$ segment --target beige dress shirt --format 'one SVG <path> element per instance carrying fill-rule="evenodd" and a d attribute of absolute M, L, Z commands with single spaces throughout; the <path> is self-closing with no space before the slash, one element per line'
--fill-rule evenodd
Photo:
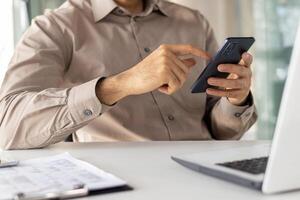
<path fill-rule="evenodd" d="M 217 44 L 213 32 L 206 19 L 197 11 L 165 1 L 153 0 L 148 0 L 142 13 L 132 16 L 125 10 L 117 6 L 113 0 L 69 0 L 59 8 L 34 19 L 31 26 L 23 36 L 17 46 L 4 80 L 0 95 L 0 147 L 7 149 L 22 149 L 42 147 L 65 140 L 72 132 L 74 141 L 86 142 L 93 141 L 136 141 L 159 140 L 199 140 L 222 139 L 239 139 L 242 135 L 256 120 L 255 108 L 252 102 L 245 106 L 235 106 L 230 104 L 226 98 L 208 97 L 205 93 L 191 94 L 190 89 L 192 85 L 206 65 L 205 61 L 197 58 L 197 65 L 193 69 L 182 89 L 170 96 L 156 91 L 137 96 L 129 96 L 111 107 L 102 104 L 97 98 L 95 92 L 95 86 L 99 79 L 119 73 L 130 68 L 141 61 L 162 44 L 190 44 L 214 54 L 217 48 Z"/>

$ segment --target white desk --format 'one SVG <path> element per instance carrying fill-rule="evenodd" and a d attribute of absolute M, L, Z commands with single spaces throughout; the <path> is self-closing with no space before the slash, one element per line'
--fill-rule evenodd
<path fill-rule="evenodd" d="M 61 143 L 48 148 L 39 150 L 17 151 L 8 152 L 18 159 L 25 159 L 50 155 L 53 155 L 67 151 L 77 158 L 87 161 L 126 180 L 135 190 L 129 191 L 102 195 L 94 196 L 87 199 L 124 200 L 180 200 L 184 199 L 193 200 L 213 200 L 217 199 L 226 200 L 245 200 L 249 199 L 254 200 L 287 200 L 300 199 L 300 191 L 277 195 L 263 195 L 262 193 L 198 173 L 185 168 L 171 160 L 170 155 L 199 152 L 217 148 L 235 147 L 252 145 L 256 142 L 244 141 L 240 142 L 160 142 L 138 143 L 93 143 L 83 144 Z"/>

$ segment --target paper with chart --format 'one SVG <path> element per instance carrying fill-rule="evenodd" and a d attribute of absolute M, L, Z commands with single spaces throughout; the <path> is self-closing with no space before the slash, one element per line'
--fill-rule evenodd
<path fill-rule="evenodd" d="M 69 190 L 73 189 L 74 186 L 81 184 L 85 184 L 89 190 L 97 190 L 127 185 L 126 182 L 112 175 L 101 170 L 86 162 L 76 159 L 67 153 L 66 153 L 55 156 L 33 159 L 25 161 L 21 161 L 19 165 L 15 167 L 5 168 L 0 169 L 0 199 L 11 199 L 17 193 L 21 192 L 27 194 L 44 194 L 50 192 L 55 192 Z"/>

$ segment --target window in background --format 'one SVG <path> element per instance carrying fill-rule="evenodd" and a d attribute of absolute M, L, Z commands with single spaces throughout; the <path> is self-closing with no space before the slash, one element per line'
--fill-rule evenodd
<path fill-rule="evenodd" d="M 203 0 L 168 0 L 188 7 L 197 10 L 207 18 L 214 31 L 217 40 L 221 45 L 226 37 L 235 36 L 245 36 L 253 34 L 253 13 L 252 9 L 253 1 L 251 0 L 209 0 L 211 1 Z"/>
<path fill-rule="evenodd" d="M 296 0 L 253 0 L 254 6 L 255 35 L 257 40 L 255 57 L 256 61 L 255 72 L 255 79 L 254 88 L 257 105 L 259 112 L 259 119 L 257 124 L 258 138 L 263 139 L 267 139 L 272 138 L 276 122 L 283 89 L 287 74 L 288 67 L 291 54 L 294 43 L 296 32 L 300 19 L 300 1 Z"/>
<path fill-rule="evenodd" d="M 64 0 L 29 0 L 28 3 L 29 16 L 31 19 L 39 15 L 43 14 L 45 9 L 54 9 L 58 7 L 63 3 L 66 1 Z"/>
<path fill-rule="evenodd" d="M 6 70 L 11 57 L 13 53 L 14 46 L 13 37 L 13 4 L 12 0 L 6 0 L 1 2 L 0 13 L 0 24 L 1 28 L 0 47 L 0 86 L 1 84 Z"/>
<path fill-rule="evenodd" d="M 14 34 L 14 38 L 15 44 L 17 43 L 24 32 L 28 27 L 30 23 L 33 18 L 39 15 L 42 15 L 46 9 L 54 9 L 60 6 L 66 0 L 13 0 L 14 8 L 14 30 L 15 28 Z"/>
<path fill-rule="evenodd" d="M 14 15 L 13 20 L 14 18 L 14 45 L 16 45 L 19 40 L 24 32 L 28 28 L 30 19 L 29 20 L 29 15 L 27 1 L 25 0 L 14 0 L 13 3 L 13 7 Z"/>

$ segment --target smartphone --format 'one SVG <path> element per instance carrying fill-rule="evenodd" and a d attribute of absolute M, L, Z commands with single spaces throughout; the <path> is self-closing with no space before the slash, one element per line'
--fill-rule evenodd
<path fill-rule="evenodd" d="M 208 78 L 212 77 L 227 78 L 229 74 L 223 72 L 219 72 L 217 68 L 220 64 L 237 64 L 241 61 L 242 54 L 248 51 L 255 41 L 256 40 L 252 37 L 231 37 L 226 39 L 224 44 L 222 48 L 218 50 L 218 51 L 211 61 L 208 64 L 204 70 L 192 86 L 191 91 L 193 93 L 201 93 L 206 92 L 206 88 L 212 87 L 207 82 Z"/>

